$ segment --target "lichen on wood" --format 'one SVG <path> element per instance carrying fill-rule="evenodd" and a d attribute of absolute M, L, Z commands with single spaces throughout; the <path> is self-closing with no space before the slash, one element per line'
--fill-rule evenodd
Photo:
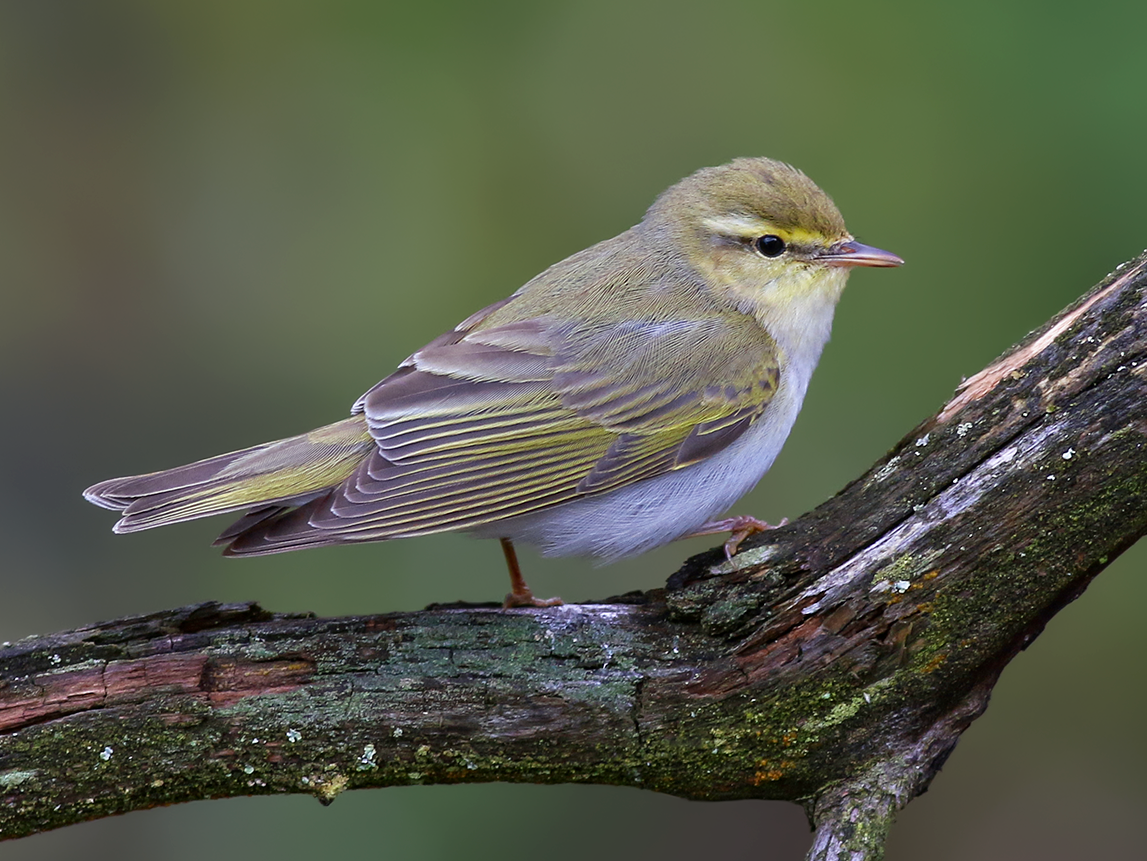
<path fill-rule="evenodd" d="M 308 793 L 327 804 L 346 790 L 371 786 L 492 781 L 603 783 L 636 786 L 696 799 L 772 798 L 801 802 L 818 830 L 810 858 L 877 858 L 895 812 L 925 789 L 968 725 L 982 712 L 1001 670 L 1065 604 L 1147 529 L 1147 267 L 1146 255 L 1123 267 L 1073 306 L 962 386 L 950 403 L 910 433 L 864 475 L 796 523 L 756 537 L 731 561 L 718 550 L 689 559 L 663 588 L 591 604 L 512 610 L 481 606 L 432 607 L 422 612 L 331 619 L 271 614 L 254 605 L 205 604 L 28 640 L 0 648 L 0 838 L 16 837 L 96 817 L 188 800 L 249 794 Z"/>

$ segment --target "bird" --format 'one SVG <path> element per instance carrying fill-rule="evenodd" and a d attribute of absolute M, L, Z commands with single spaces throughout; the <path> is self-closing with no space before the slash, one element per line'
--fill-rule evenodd
<path fill-rule="evenodd" d="M 129 533 L 222 513 L 244 512 L 215 542 L 227 556 L 263 555 L 304 548 L 459 532 L 500 540 L 512 580 L 504 607 L 550 606 L 561 600 L 536 598 L 522 577 L 513 542 L 535 545 L 543 556 L 589 556 L 603 563 L 632 556 L 682 537 L 731 532 L 725 551 L 731 556 L 748 534 L 772 527 L 748 515 L 717 519 L 766 474 L 788 436 L 831 330 L 834 311 L 852 268 L 901 266 L 897 255 L 855 241 L 830 197 L 796 167 L 756 156 L 699 170 L 661 193 L 635 226 L 550 266 L 508 297 L 473 314 L 414 353 L 354 403 L 349 417 L 303 434 L 157 472 L 102 481 L 83 492 L 89 502 L 122 513 L 113 531 Z"/>

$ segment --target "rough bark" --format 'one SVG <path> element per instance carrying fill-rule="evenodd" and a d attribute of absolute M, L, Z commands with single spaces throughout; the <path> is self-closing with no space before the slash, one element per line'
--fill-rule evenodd
<path fill-rule="evenodd" d="M 983 711 L 1000 670 L 1102 569 L 1147 530 L 1147 254 L 1122 269 L 964 386 L 941 411 L 914 430 L 866 474 L 798 522 L 759 537 L 730 562 L 717 551 L 692 558 L 662 589 L 591 604 L 525 610 L 440 606 L 422 612 L 336 619 L 273 615 L 253 605 L 191 607 L 4 645 L 0 656 L 0 837 L 14 837 L 119 812 L 195 799 L 261 793 L 306 792 L 327 803 L 346 789 L 402 784 L 489 781 L 610 783 L 644 787 L 694 799 L 772 798 L 802 802 L 818 830 L 809 858 L 878 858 L 893 814 L 925 788 L 969 724 Z"/>

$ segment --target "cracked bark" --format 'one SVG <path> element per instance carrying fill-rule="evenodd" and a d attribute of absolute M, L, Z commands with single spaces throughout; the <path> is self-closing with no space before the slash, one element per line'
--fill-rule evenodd
<path fill-rule="evenodd" d="M 402 784 L 489 781 L 610 783 L 638 786 L 695 799 L 773 798 L 803 803 L 817 829 L 810 859 L 879 858 L 894 813 L 925 789 L 969 724 L 982 712 L 1002 668 L 1114 558 L 1147 530 L 1147 254 L 1125 267 L 965 385 L 941 411 L 915 429 L 866 474 L 798 522 L 756 538 L 730 563 L 718 551 L 689 559 L 664 588 L 585 605 L 506 611 L 491 607 L 433 607 L 423 612 L 336 619 L 275 615 L 253 605 L 203 605 L 128 619 L 4 646 L 0 651 L 0 837 L 16 837 L 96 817 L 193 799 L 262 793 L 308 792 L 328 803 L 345 789 Z"/>

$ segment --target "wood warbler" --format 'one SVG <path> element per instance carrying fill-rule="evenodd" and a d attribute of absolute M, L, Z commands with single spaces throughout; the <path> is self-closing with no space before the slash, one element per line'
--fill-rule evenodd
<path fill-rule="evenodd" d="M 513 582 L 507 605 L 538 605 L 518 572 L 511 541 L 531 542 L 547 555 L 589 555 L 606 561 L 639 553 L 684 536 L 731 530 L 730 554 L 744 535 L 768 525 L 749 517 L 712 520 L 754 486 L 771 466 L 794 422 L 815 366 L 829 337 L 833 313 L 852 266 L 900 266 L 900 257 L 853 241 L 831 199 L 800 171 L 766 158 L 747 158 L 697 172 L 661 194 L 638 225 L 545 269 L 508 298 L 487 307 L 416 352 L 354 404 L 351 417 L 311 432 L 168 470 L 101 482 L 84 491 L 88 501 L 124 513 L 113 529 L 131 532 L 226 512 L 247 512 L 216 539 L 228 555 L 260 555 L 308 547 L 459 531 L 502 539 Z"/>

